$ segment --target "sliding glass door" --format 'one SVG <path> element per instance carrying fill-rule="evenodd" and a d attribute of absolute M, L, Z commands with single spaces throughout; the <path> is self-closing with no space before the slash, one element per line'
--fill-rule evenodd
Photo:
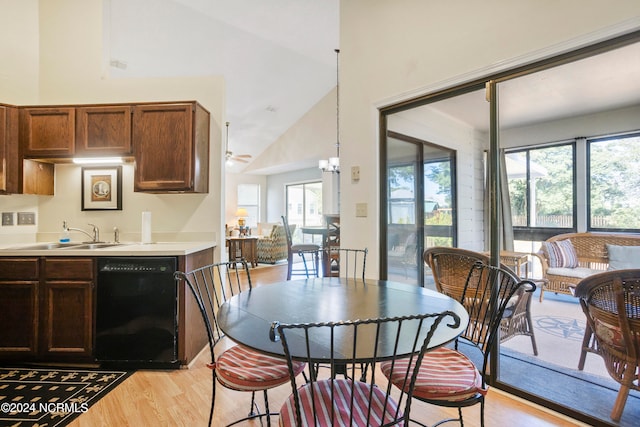
<path fill-rule="evenodd" d="M 387 221 L 386 234 L 387 248 L 384 263 L 388 279 L 423 286 L 431 284 L 430 276 L 425 274 L 422 258 L 422 253 L 426 247 L 438 245 L 443 246 L 450 246 L 454 245 L 455 229 L 454 219 L 455 215 L 455 152 L 421 140 L 389 130 L 386 142 L 386 211 Z"/>
<path fill-rule="evenodd" d="M 623 38 L 516 70 L 383 109 L 381 113 L 381 235 L 384 249 L 380 277 L 429 286 L 429 271 L 422 271 L 421 252 L 429 246 L 454 246 L 476 251 L 490 251 L 494 263 L 503 257 L 506 242 L 525 260 L 526 267 L 518 272 L 543 284 L 536 254 L 545 238 L 570 231 L 601 231 L 636 232 L 638 222 L 634 210 L 633 168 L 640 124 L 640 32 L 632 40 Z M 522 334 L 501 342 L 491 353 L 491 385 L 591 424 L 625 426 L 636 425 L 640 415 L 640 393 L 631 391 L 620 423 L 612 423 L 609 415 L 620 385 L 610 378 L 599 355 L 588 353 L 584 367 L 578 366 L 586 323 L 578 301 L 570 295 L 556 295 L 548 291 L 540 302 L 539 291 L 531 298 L 530 319 L 537 343 L 536 355 L 530 337 Z"/>

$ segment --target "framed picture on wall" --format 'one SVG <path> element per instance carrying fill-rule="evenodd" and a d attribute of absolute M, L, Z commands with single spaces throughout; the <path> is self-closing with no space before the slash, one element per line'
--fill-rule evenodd
<path fill-rule="evenodd" d="M 83 167 L 81 181 L 81 208 L 83 211 L 92 210 L 122 210 L 122 166 L 114 166 L 110 167 Z"/>

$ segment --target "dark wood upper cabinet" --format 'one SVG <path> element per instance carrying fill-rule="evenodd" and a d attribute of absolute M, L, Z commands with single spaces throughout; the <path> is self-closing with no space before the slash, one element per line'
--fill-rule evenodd
<path fill-rule="evenodd" d="M 47 106 L 35 106 L 17 107 L 0 104 L 0 193 L 53 195 L 54 163 L 67 162 L 75 156 L 93 157 L 112 156 L 133 157 L 135 161 L 134 191 L 141 192 L 164 193 L 178 192 L 207 193 L 209 178 L 209 157 L 210 113 L 195 101 L 181 102 Z"/>
<path fill-rule="evenodd" d="M 78 156 L 100 156 L 109 155 L 126 156 L 132 154 L 131 135 L 132 107 L 127 105 L 111 105 L 109 106 L 94 106 L 80 107 L 76 109 L 76 129 L 75 136 L 76 140 L 75 151 Z"/>
<path fill-rule="evenodd" d="M 54 189 L 54 164 L 25 160 L 20 152 L 19 133 L 19 121 L 20 109 L 14 106 L 0 105 L 0 194 L 24 194 L 53 195 Z"/>
<path fill-rule="evenodd" d="M 19 193 L 20 177 L 19 151 L 18 130 L 19 111 L 16 107 L 0 105 L 0 193 Z"/>
<path fill-rule="evenodd" d="M 20 143 L 25 157 L 68 157 L 75 155 L 75 107 L 30 107 L 20 109 Z"/>
<path fill-rule="evenodd" d="M 209 112 L 196 102 L 136 105 L 134 109 L 132 142 L 134 147 L 135 161 L 134 191 L 143 192 L 187 192 L 204 193 L 208 192 L 209 144 Z"/>

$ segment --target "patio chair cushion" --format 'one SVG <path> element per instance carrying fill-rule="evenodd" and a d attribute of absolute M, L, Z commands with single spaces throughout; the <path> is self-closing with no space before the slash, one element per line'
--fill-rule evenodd
<path fill-rule="evenodd" d="M 609 257 L 609 265 L 608 270 L 629 269 L 640 269 L 640 246 L 625 246 L 606 244 L 607 250 Z"/>
<path fill-rule="evenodd" d="M 574 268 L 550 268 L 547 270 L 547 274 L 578 278 L 585 278 L 589 276 L 594 274 L 601 273 L 602 270 L 593 269 L 585 267 L 578 267 Z"/>
<path fill-rule="evenodd" d="M 391 422 L 395 417 L 396 411 L 399 411 L 397 404 L 391 397 L 387 398 L 386 393 L 376 386 L 372 387 L 367 383 L 358 381 L 352 384 L 352 380 L 341 379 L 323 380 L 301 386 L 299 392 L 302 424 L 306 426 L 319 426 L 342 425 L 366 426 L 369 393 L 373 391 L 372 406 L 372 419 L 377 420 L 377 424 L 381 426 L 385 422 Z M 296 414 L 294 398 L 292 393 L 280 409 L 280 426 L 296 426 Z M 350 401 L 352 397 L 351 388 L 354 385 L 355 407 L 361 407 L 363 411 L 354 411 L 353 415 L 354 419 L 350 425 Z M 313 411 L 311 391 L 313 389 L 316 412 Z M 335 412 L 334 424 L 331 423 L 331 411 L 332 405 Z M 332 401 L 331 382 L 334 384 L 334 400 Z M 384 412 L 385 421 L 380 423 Z M 397 426 L 404 426 L 400 422 Z M 384 405 L 386 398 L 386 408 Z"/>
<path fill-rule="evenodd" d="M 288 383 L 290 379 L 286 360 L 282 358 L 259 353 L 241 345 L 235 345 L 221 354 L 213 367 L 216 371 L 218 380 L 228 388 L 241 391 L 248 391 L 268 389 L 283 384 Z M 298 374 L 304 369 L 305 364 L 297 361 L 294 370 Z"/>
<path fill-rule="evenodd" d="M 477 393 L 486 394 L 488 389 L 483 387 L 482 376 L 472 361 L 463 354 L 455 350 L 446 347 L 442 347 L 425 353 L 415 385 L 414 396 L 426 400 L 436 400 L 459 401 L 474 397 Z M 384 375 L 392 381 L 394 385 L 402 389 L 406 370 L 414 368 L 414 364 L 409 368 L 409 358 L 396 360 L 391 373 L 392 362 L 383 362 L 380 367 Z M 405 392 L 409 384 L 404 384 Z"/>
<path fill-rule="evenodd" d="M 546 254 L 549 261 L 549 268 L 573 268 L 578 267 L 578 258 L 577 253 L 570 239 L 551 242 L 543 242 L 542 247 Z"/>

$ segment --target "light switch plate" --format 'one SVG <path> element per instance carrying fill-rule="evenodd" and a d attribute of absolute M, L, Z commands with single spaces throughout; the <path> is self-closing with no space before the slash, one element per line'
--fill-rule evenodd
<path fill-rule="evenodd" d="M 2 212 L 2 226 L 10 226 L 14 225 L 14 213 L 12 212 Z"/>
<path fill-rule="evenodd" d="M 359 181 L 360 177 L 360 170 L 359 166 L 352 166 L 351 169 L 351 180 L 354 181 Z"/>
<path fill-rule="evenodd" d="M 35 212 L 18 212 L 18 216 L 17 223 L 19 225 L 35 225 Z"/>
<path fill-rule="evenodd" d="M 356 203 L 356 217 L 367 217 L 367 203 Z"/>

